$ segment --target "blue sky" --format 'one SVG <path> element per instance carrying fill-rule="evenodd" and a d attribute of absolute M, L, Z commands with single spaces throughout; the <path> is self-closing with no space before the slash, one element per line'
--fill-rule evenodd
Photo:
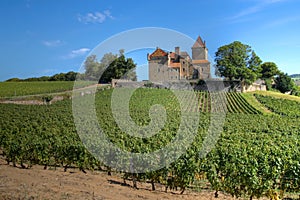
<path fill-rule="evenodd" d="M 46 75 L 52 75 L 59 72 L 78 71 L 86 56 L 99 44 L 112 36 L 131 29 L 146 27 L 159 27 L 176 30 L 194 39 L 199 35 L 206 41 L 210 56 L 214 59 L 214 55 L 218 47 L 237 40 L 249 45 L 255 50 L 262 60 L 275 62 L 281 70 L 289 74 L 299 73 L 300 53 L 300 0 L 216 0 L 206 1 L 202 0 L 178 1 L 159 1 L 155 0 L 149 1 L 134 0 L 122 1 L 112 0 L 108 1 L 94 0 L 63 0 L 59 1 L 47 0 L 1 0 L 0 5 L 0 55 L 1 81 L 14 77 L 25 78 Z M 138 64 L 144 64 L 146 57 L 142 53 L 130 54 Z M 138 68 L 138 72 L 143 74 L 148 68 Z M 143 80 L 148 77 L 139 77 Z"/>

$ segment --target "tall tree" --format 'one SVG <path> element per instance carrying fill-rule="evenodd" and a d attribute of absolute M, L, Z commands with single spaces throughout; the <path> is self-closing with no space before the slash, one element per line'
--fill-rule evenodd
<path fill-rule="evenodd" d="M 264 62 L 261 66 L 261 75 L 262 79 L 269 79 L 274 77 L 274 76 L 279 74 L 280 72 L 277 66 L 274 62 Z"/>
<path fill-rule="evenodd" d="M 230 80 L 238 79 L 244 84 L 249 85 L 255 81 L 259 77 L 261 60 L 251 48 L 249 45 L 245 45 L 238 41 L 233 42 L 233 43 L 220 47 L 216 53 L 216 59 L 215 57 L 216 64 L 216 68 L 221 76 L 228 78 Z"/>
<path fill-rule="evenodd" d="M 123 54 L 117 58 L 112 62 L 110 63 L 108 67 L 104 72 L 101 77 L 99 81 L 101 83 L 106 83 L 111 82 L 112 79 L 126 79 L 136 81 L 136 75 L 135 71 L 136 65 L 131 58 L 125 58 L 125 56 Z"/>
<path fill-rule="evenodd" d="M 92 56 L 88 56 L 85 61 L 84 65 L 85 69 L 85 80 L 97 80 L 97 75 L 101 69 L 100 64 L 97 60 L 96 55 L 90 55 Z"/>

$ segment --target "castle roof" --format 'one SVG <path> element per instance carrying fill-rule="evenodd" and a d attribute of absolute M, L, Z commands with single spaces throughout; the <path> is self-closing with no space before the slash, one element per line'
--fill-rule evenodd
<path fill-rule="evenodd" d="M 180 56 L 183 56 L 181 57 L 186 58 L 190 55 L 185 51 L 181 52 L 180 51 Z"/>
<path fill-rule="evenodd" d="M 161 57 L 166 56 L 169 54 L 163 50 L 159 48 L 157 48 L 152 54 L 151 53 L 149 57 L 151 58 L 154 57 Z"/>
<path fill-rule="evenodd" d="M 198 37 L 194 44 L 192 48 L 202 47 L 206 47 L 205 41 L 204 43 L 200 36 L 198 36 Z"/>

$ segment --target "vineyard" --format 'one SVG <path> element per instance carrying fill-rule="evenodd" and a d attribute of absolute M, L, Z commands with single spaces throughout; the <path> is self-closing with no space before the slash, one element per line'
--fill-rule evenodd
<path fill-rule="evenodd" d="M 59 92 L 70 91 L 73 89 L 74 83 L 73 81 L 59 81 L 45 82 L 41 81 L 39 82 L 0 82 L 0 98 L 7 97 L 12 97 L 30 95 L 43 94 L 54 93 Z M 78 86 L 82 86 L 83 87 L 91 84 L 91 82 L 85 81 L 81 81 L 83 82 L 77 83 Z"/>
<path fill-rule="evenodd" d="M 285 116 L 297 116 L 293 114 L 287 115 L 290 104 L 294 110 L 293 103 L 284 102 L 285 108 L 279 109 L 284 116 L 276 115 L 263 115 L 246 101 L 240 93 L 217 93 L 180 91 L 176 94 L 169 90 L 155 89 L 138 89 L 133 94 L 129 102 L 130 117 L 135 124 L 142 127 L 151 124 L 151 119 L 154 115 L 148 113 L 158 104 L 164 107 L 166 116 L 163 127 L 154 135 L 150 137 L 137 137 L 122 130 L 116 121 L 112 110 L 116 109 L 118 115 L 126 117 L 126 112 L 121 106 L 112 107 L 111 100 L 114 90 L 104 90 L 96 93 L 95 101 L 97 120 L 106 136 L 114 144 L 122 150 L 137 153 L 146 153 L 156 151 L 173 142 L 173 138 L 177 135 L 182 118 L 189 114 L 193 116 L 198 113 L 199 119 L 196 124 L 189 124 L 185 131 L 186 137 L 179 138 L 183 144 L 191 143 L 177 160 L 160 169 L 143 173 L 137 173 L 138 169 L 134 169 L 129 173 L 122 173 L 125 179 L 133 180 L 133 186 L 137 187 L 136 181 L 149 182 L 155 191 L 156 183 L 166 184 L 166 190 L 178 188 L 183 192 L 188 188 L 198 188 L 201 181 L 207 181 L 217 197 L 219 192 L 225 192 L 236 197 L 242 197 L 250 199 L 264 197 L 275 198 L 277 194 L 283 197 L 290 193 L 299 193 L 300 185 L 299 175 L 300 171 L 300 136 L 299 117 L 289 118 Z M 40 106 L 26 105 L 0 104 L 0 146 L 8 163 L 25 168 L 29 168 L 35 164 L 43 165 L 46 170 L 49 166 L 64 167 L 65 171 L 72 167 L 78 167 L 81 171 L 92 170 L 106 170 L 109 174 L 119 168 L 127 160 L 122 154 L 112 153 L 106 145 L 99 145 L 100 140 L 92 137 L 80 138 L 77 134 L 72 112 L 72 100 L 64 100 L 54 104 Z M 216 146 L 204 157 L 200 156 L 204 142 L 209 137 L 208 132 L 215 116 L 221 116 L 225 113 L 226 115 L 220 136 L 216 142 Z M 99 158 L 106 158 L 113 157 L 120 162 L 105 163 L 95 158 L 83 145 L 80 139 L 91 146 L 103 148 L 95 150 Z M 78 115 L 83 127 L 89 134 L 98 131 L 90 128 L 94 119 L 84 119 L 90 115 L 79 111 Z M 86 109 L 87 103 L 93 96 L 87 95 L 74 99 L 82 110 Z M 267 99 L 263 105 L 279 106 L 280 102 L 271 103 L 272 99 Z M 192 141 L 188 141 L 189 131 L 198 130 Z M 145 160 L 145 164 L 151 166 L 156 164 Z M 168 158 L 158 158 L 162 161 L 168 161 Z M 155 116 L 159 119 L 154 122 L 159 124 L 160 116 Z M 265 97 L 255 96 L 259 99 Z M 140 130 L 138 134 L 144 134 Z M 136 129 L 130 130 L 134 133 Z"/>
<path fill-rule="evenodd" d="M 281 115 L 289 117 L 294 117 L 299 118 L 300 116 L 300 102 L 290 100 L 286 99 L 275 98 L 270 96 L 265 96 L 256 94 L 255 96 L 258 101 L 266 107 L 273 112 L 278 114 Z"/>

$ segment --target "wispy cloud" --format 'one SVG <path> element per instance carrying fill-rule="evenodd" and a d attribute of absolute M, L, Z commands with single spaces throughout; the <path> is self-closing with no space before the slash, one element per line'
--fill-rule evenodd
<path fill-rule="evenodd" d="M 81 49 L 73 50 L 66 56 L 63 56 L 64 59 L 70 59 L 80 56 L 82 56 L 89 52 L 91 50 L 88 48 L 79 48 Z"/>
<path fill-rule="evenodd" d="M 114 18 L 111 13 L 110 10 L 103 10 L 105 11 L 101 12 L 88 13 L 84 15 L 79 14 L 77 18 L 79 22 L 86 23 L 84 24 L 93 23 L 102 23 L 106 21 L 108 19 L 112 19 Z"/>
<path fill-rule="evenodd" d="M 275 20 L 271 22 L 264 27 L 268 28 L 271 28 L 284 25 L 290 23 L 298 21 L 300 21 L 300 16 L 290 16 L 292 17 L 282 18 L 281 18 L 277 20 Z"/>
<path fill-rule="evenodd" d="M 287 0 L 260 0 L 259 2 L 254 5 L 247 8 L 243 10 L 242 10 L 235 15 L 228 18 L 227 20 L 231 21 L 232 22 L 240 22 L 242 18 L 255 14 L 261 11 L 267 7 L 273 4 L 279 3 L 282 2 L 289 1 Z"/>
<path fill-rule="evenodd" d="M 48 47 L 55 47 L 63 45 L 63 42 L 60 40 L 46 40 L 42 41 L 42 44 Z"/>

